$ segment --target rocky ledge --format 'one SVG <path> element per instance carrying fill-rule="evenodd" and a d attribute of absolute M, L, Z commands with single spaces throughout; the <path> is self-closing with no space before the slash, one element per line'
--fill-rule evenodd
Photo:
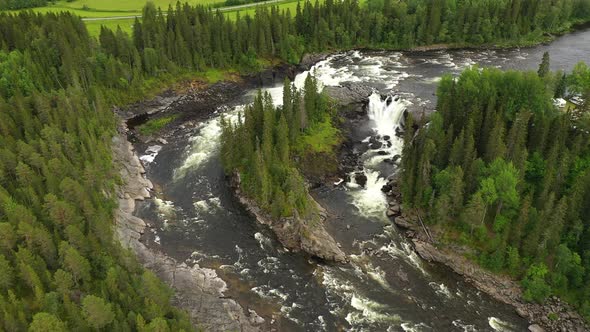
<path fill-rule="evenodd" d="M 324 92 L 341 106 L 344 106 L 352 104 L 366 104 L 369 96 L 374 92 L 373 88 L 364 84 L 356 82 L 347 82 L 339 86 L 328 86 L 324 88 Z"/>
<path fill-rule="evenodd" d="M 392 177 L 382 190 L 386 193 L 390 200 L 387 214 L 399 228 L 403 229 L 412 242 L 416 252 L 424 259 L 428 261 L 444 264 L 463 277 L 477 288 L 497 300 L 510 305 L 514 307 L 518 315 L 532 323 L 529 327 L 529 331 L 536 332 L 550 331 L 577 332 L 590 331 L 590 328 L 572 306 L 555 297 L 548 298 L 545 304 L 529 303 L 523 299 L 521 287 L 517 282 L 506 276 L 492 273 L 469 260 L 464 255 L 469 249 L 457 246 L 436 244 L 437 236 L 422 224 L 420 217 L 410 211 L 403 210 L 400 204 L 401 198 L 397 178 Z M 552 319 L 548 317 L 557 317 L 557 319 Z"/>
<path fill-rule="evenodd" d="M 184 263 L 180 263 L 160 252 L 153 251 L 140 242 L 141 236 L 148 226 L 142 219 L 133 216 L 136 200 L 143 200 L 150 197 L 150 191 L 153 185 L 144 175 L 145 171 L 132 146 L 126 139 L 125 134 L 126 129 L 122 126 L 119 134 L 113 138 L 113 146 L 114 162 L 120 170 L 120 174 L 124 184 L 117 191 L 119 206 L 116 212 L 116 233 L 122 246 L 131 250 L 145 267 L 151 270 L 164 282 L 174 289 L 175 293 L 172 304 L 187 311 L 193 324 L 200 329 L 207 331 L 254 331 L 267 330 L 264 319 L 251 310 L 246 313 L 238 303 L 225 297 L 226 283 L 216 275 L 215 270 L 201 267 L 197 264 L 191 267 Z"/>
<path fill-rule="evenodd" d="M 341 250 L 340 246 L 327 231 L 324 224 L 327 219 L 327 214 L 324 208 L 309 195 L 309 199 L 317 205 L 317 212 L 310 218 L 302 218 L 298 216 L 283 218 L 277 220 L 264 211 L 252 200 L 243 195 L 240 188 L 241 182 L 239 174 L 232 175 L 231 184 L 236 196 L 244 207 L 261 223 L 268 226 L 272 229 L 283 246 L 288 249 L 294 251 L 303 251 L 314 257 L 319 258 L 323 260 L 343 263 L 346 262 L 346 254 Z"/>

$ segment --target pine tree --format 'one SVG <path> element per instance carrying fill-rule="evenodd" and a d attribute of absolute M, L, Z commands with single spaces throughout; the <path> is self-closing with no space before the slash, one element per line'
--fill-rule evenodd
<path fill-rule="evenodd" d="M 539 77 L 544 78 L 550 73 L 550 57 L 548 52 L 544 52 L 542 59 L 542 61 L 539 66 L 538 72 Z"/>

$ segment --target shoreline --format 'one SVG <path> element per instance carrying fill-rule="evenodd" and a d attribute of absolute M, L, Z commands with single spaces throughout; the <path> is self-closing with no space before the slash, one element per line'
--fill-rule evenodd
<path fill-rule="evenodd" d="M 119 203 L 115 216 L 115 236 L 123 247 L 131 251 L 144 268 L 152 271 L 166 284 L 175 291 L 171 303 L 177 307 L 187 312 L 193 325 L 198 328 L 203 328 L 208 331 L 221 331 L 236 330 L 250 332 L 269 330 L 269 323 L 252 310 L 247 311 L 233 299 L 226 297 L 227 283 L 218 276 L 215 270 L 195 265 L 191 267 L 147 246 L 141 242 L 141 237 L 149 227 L 143 220 L 133 215 L 135 208 L 136 201 L 142 201 L 151 197 L 150 191 L 153 187 L 152 182 L 145 177 L 145 169 L 138 158 L 133 146 L 126 138 L 127 130 L 126 125 L 121 125 L 117 136 L 113 137 L 113 152 L 115 164 L 120 166 L 120 173 L 123 183 L 116 192 Z"/>
<path fill-rule="evenodd" d="M 529 332 L 556 331 L 581 332 L 590 330 L 590 327 L 571 305 L 555 296 L 549 297 L 544 304 L 525 301 L 522 296 L 522 287 L 518 282 L 507 276 L 489 271 L 464 256 L 468 249 L 455 245 L 437 244 L 437 234 L 430 231 L 427 226 L 423 225 L 420 217 L 410 212 L 405 211 L 401 206 L 401 195 L 396 178 L 390 180 L 382 190 L 388 197 L 387 215 L 395 226 L 400 230 L 407 239 L 411 241 L 415 252 L 426 261 L 444 265 L 460 276 L 479 290 L 499 301 L 512 306 L 520 317 L 527 319 L 530 325 Z M 557 319 L 548 318 L 557 314 Z"/>
<path fill-rule="evenodd" d="M 269 227 L 277 237 L 280 243 L 289 250 L 295 252 L 302 251 L 311 256 L 326 261 L 338 263 L 347 263 L 347 255 L 341 250 L 340 246 L 326 229 L 325 223 L 329 220 L 325 209 L 309 194 L 310 201 L 316 204 L 317 210 L 312 217 L 317 217 L 319 221 L 302 218 L 296 216 L 275 220 L 265 212 L 252 200 L 244 196 L 241 192 L 239 174 L 234 174 L 231 178 L 230 182 L 234 195 L 246 210 L 260 223 Z"/>

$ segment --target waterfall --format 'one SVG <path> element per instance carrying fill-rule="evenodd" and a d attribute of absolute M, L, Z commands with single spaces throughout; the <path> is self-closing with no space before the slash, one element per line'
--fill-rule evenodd
<path fill-rule="evenodd" d="M 377 167 L 387 159 L 394 160 L 396 155 L 400 156 L 403 146 L 403 140 L 396 136 L 396 130 L 399 126 L 407 103 L 398 96 L 387 96 L 384 100 L 379 93 L 375 92 L 369 97 L 368 110 L 368 116 L 373 123 L 373 135 L 364 140 L 371 143 L 371 145 L 375 144 L 380 147 L 377 149 L 371 149 L 364 153 L 362 157 L 364 169 L 362 171 L 367 180 L 364 188 L 353 192 L 353 203 L 363 215 L 370 215 L 374 216 L 385 217 L 385 212 L 386 198 L 381 189 L 388 181 L 381 175 Z M 351 182 L 347 185 L 352 188 L 359 188 L 356 178 L 359 171 L 356 171 L 350 174 Z"/>
<path fill-rule="evenodd" d="M 369 98 L 368 115 L 371 120 L 375 122 L 376 127 L 373 127 L 377 135 L 386 136 L 395 137 L 395 128 L 399 125 L 406 106 L 399 96 L 388 96 L 383 100 L 380 94 L 374 92 Z"/>

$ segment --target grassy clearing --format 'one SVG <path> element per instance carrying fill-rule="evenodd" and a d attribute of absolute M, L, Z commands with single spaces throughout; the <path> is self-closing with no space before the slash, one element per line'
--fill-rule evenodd
<path fill-rule="evenodd" d="M 252 7 L 247 9 L 239 9 L 235 10 L 225 11 L 222 13 L 228 18 L 232 20 L 236 19 L 238 13 L 239 11 L 241 18 L 248 15 L 252 17 L 255 15 L 256 5 Z M 289 9 L 293 17 L 296 11 L 298 0 L 287 1 L 288 0 L 280 3 L 276 3 L 268 5 L 259 5 L 262 6 L 278 6 L 280 10 L 285 10 Z"/>
<path fill-rule="evenodd" d="M 134 19 L 121 19 L 119 20 L 111 20 L 89 21 L 84 21 L 91 36 L 99 36 L 101 27 L 103 25 L 112 30 L 116 32 L 117 26 L 121 27 L 122 31 L 126 32 L 131 35 L 133 29 Z"/>
<path fill-rule="evenodd" d="M 151 135 L 159 131 L 163 128 L 168 124 L 178 117 L 178 115 L 169 115 L 162 117 L 148 120 L 147 122 L 141 125 L 137 128 L 140 133 L 147 136 Z"/>
<path fill-rule="evenodd" d="M 334 174 L 337 170 L 338 161 L 336 155 L 336 151 L 342 141 L 341 131 L 332 124 L 331 115 L 327 115 L 323 122 L 318 123 L 307 129 L 304 135 L 299 137 L 293 148 L 294 152 L 300 158 L 297 164 L 298 169 L 309 179 L 320 179 Z"/>
<path fill-rule="evenodd" d="M 62 0 L 48 6 L 31 9 L 36 12 L 67 11 L 75 13 L 83 17 L 103 17 L 122 16 L 134 14 L 140 14 L 148 0 L 77 0 L 69 2 Z M 187 2 L 192 5 L 210 5 L 223 2 L 226 0 L 181 0 L 183 4 Z M 168 9 L 169 5 L 175 6 L 178 0 L 150 0 L 158 7 L 162 8 L 164 11 Z"/>
<path fill-rule="evenodd" d="M 305 135 L 301 136 L 296 145 L 294 150 L 306 153 L 332 153 L 335 147 L 339 145 L 341 141 L 340 131 L 332 125 L 331 116 L 327 116 L 322 122 L 318 123 L 307 129 Z"/>
<path fill-rule="evenodd" d="M 225 79 L 227 73 L 223 71 L 218 69 L 208 69 L 204 74 L 205 81 L 211 84 L 216 83 Z"/>

